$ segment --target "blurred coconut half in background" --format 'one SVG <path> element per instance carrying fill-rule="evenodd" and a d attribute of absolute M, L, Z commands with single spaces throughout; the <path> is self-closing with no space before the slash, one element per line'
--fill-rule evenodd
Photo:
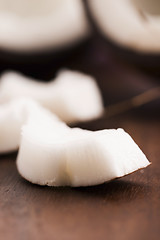
<path fill-rule="evenodd" d="M 116 48 L 117 52 L 121 52 L 124 57 L 128 57 L 136 61 L 145 65 L 148 63 L 148 66 L 155 65 L 160 66 L 160 47 L 160 1 L 158 0 L 106 0 L 88 0 L 88 7 L 92 18 L 96 25 L 107 41 L 112 41 L 115 48 Z"/>
<path fill-rule="evenodd" d="M 84 3 L 80 0 L 15 0 L 0 0 L 0 55 L 6 57 L 5 54 L 10 55 L 9 58 L 12 58 L 11 55 L 18 56 L 25 56 L 43 53 L 47 52 L 52 51 L 52 53 L 56 52 L 60 52 L 79 44 L 81 42 L 89 35 L 90 31 L 83 4 Z"/>

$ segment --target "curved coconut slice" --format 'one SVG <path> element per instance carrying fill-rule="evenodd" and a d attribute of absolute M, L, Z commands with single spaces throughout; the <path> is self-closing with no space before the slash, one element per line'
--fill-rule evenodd
<path fill-rule="evenodd" d="M 94 132 L 75 128 L 75 129 L 64 128 L 60 133 L 57 127 L 57 132 L 49 127 L 43 128 L 41 124 L 34 124 L 30 122 L 30 124 L 25 125 L 22 130 L 22 137 L 17 162 L 18 171 L 24 178 L 33 183 L 52 186 L 84 186 L 100 184 L 115 178 L 120 177 L 150 165 L 146 157 L 128 134 L 121 129 L 115 130 L 106 130 Z"/>
<path fill-rule="evenodd" d="M 89 31 L 89 26 L 85 14 L 83 4 L 81 0 L 33 0 L 16 0 L 12 1 L 8 0 L 0 0 L 0 48 L 10 50 L 27 52 L 30 51 L 37 51 L 48 48 L 56 49 L 70 45 L 81 40 L 88 35 Z"/>
<path fill-rule="evenodd" d="M 24 123 L 32 121 L 38 123 L 36 122 L 42 123 L 47 121 L 48 124 L 52 123 L 52 127 L 54 122 L 57 127 L 56 123 L 57 124 L 60 124 L 59 119 L 48 111 L 43 108 L 38 104 L 32 100 L 23 98 L 19 99 L 3 104 L 0 105 L 0 153 L 3 153 L 17 150 L 19 146 L 20 142 L 21 128 Z M 61 126 L 66 124 L 61 124 Z"/>
<path fill-rule="evenodd" d="M 103 107 L 101 94 L 99 89 L 94 79 L 87 75 L 77 72 L 66 70 L 60 71 L 56 79 L 48 83 L 39 82 L 21 75 L 15 72 L 4 73 L 1 78 L 0 87 L 0 102 L 3 102 L 14 99 L 16 97 L 30 97 L 38 101 L 45 107 L 49 109 L 53 112 L 60 118 L 67 123 L 79 121 L 84 121 L 96 118 L 100 116 L 103 111 Z"/>
<path fill-rule="evenodd" d="M 148 1 L 150 0 L 141 0 L 143 1 L 135 0 L 88 0 L 90 9 L 92 14 L 100 29 L 105 36 L 109 36 L 112 39 L 117 43 L 129 48 L 139 51 L 151 53 L 155 52 L 160 52 L 160 1 L 158 0 Z"/>

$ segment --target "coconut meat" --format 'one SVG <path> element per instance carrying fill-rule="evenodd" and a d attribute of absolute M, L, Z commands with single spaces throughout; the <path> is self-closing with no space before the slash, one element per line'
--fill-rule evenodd
<path fill-rule="evenodd" d="M 98 26 L 104 35 L 108 37 L 117 43 L 125 47 L 130 48 L 136 51 L 151 53 L 155 53 L 160 52 L 160 4 L 159 0 L 152 0 L 154 1 L 144 0 L 140 1 L 136 0 L 88 0 L 89 6 L 92 14 Z"/>
<path fill-rule="evenodd" d="M 31 122 L 23 127 L 20 148 L 17 160 L 17 168 L 22 177 L 35 184 L 54 186 L 87 186 L 100 184 L 118 177 L 120 177 L 150 165 L 146 157 L 139 148 L 130 136 L 123 129 L 113 130 L 105 130 L 93 132 L 76 128 L 70 129 L 68 126 L 59 132 L 60 127 L 57 130 L 50 128 L 46 122 L 45 127 L 38 123 L 36 124 Z"/>
<path fill-rule="evenodd" d="M 64 70 L 59 72 L 56 78 L 48 83 L 35 81 L 35 80 L 24 76 L 15 72 L 9 72 L 5 73 L 1 76 L 0 87 L 0 103 L 10 101 L 18 97 L 28 97 L 33 99 L 37 101 L 44 106 L 56 114 L 62 120 L 68 123 L 80 121 L 84 121 L 93 119 L 99 117 L 103 112 L 103 106 L 102 99 L 100 91 L 96 82 L 93 77 L 74 71 Z"/>
<path fill-rule="evenodd" d="M 60 48 L 69 46 L 85 38 L 89 33 L 89 27 L 88 22 L 85 15 L 83 4 L 80 0 L 33 0 L 13 0 L 15 1 L 7 0 L 0 0 L 0 48 L 8 50 L 20 52 L 36 51 L 40 51 L 46 49 L 51 48 L 56 50 Z"/>
<path fill-rule="evenodd" d="M 150 165 L 147 159 L 140 149 L 129 135 L 121 129 L 115 130 L 103 130 L 94 132 L 77 128 L 70 128 L 65 123 L 60 121 L 57 117 L 47 110 L 42 107 L 37 103 L 30 99 L 22 98 L 0 105 L 0 153 L 17 150 L 20 144 L 20 149 L 18 154 L 17 163 L 18 170 L 21 175 L 30 182 L 42 185 L 57 186 L 86 186 L 99 184 L 130 173 Z"/>
<path fill-rule="evenodd" d="M 47 121 L 48 124 L 52 123 L 52 127 L 53 126 L 55 122 L 55 126 L 57 126 L 56 123 L 60 124 L 59 120 L 56 116 L 52 114 L 47 110 L 42 107 L 37 103 L 34 101 L 30 99 L 24 98 L 20 98 L 0 105 L 0 153 L 5 153 L 17 150 L 19 147 L 20 142 L 21 130 L 22 126 L 27 122 L 33 121 L 36 122 L 42 122 Z M 61 122 L 61 126 L 64 125 Z"/>

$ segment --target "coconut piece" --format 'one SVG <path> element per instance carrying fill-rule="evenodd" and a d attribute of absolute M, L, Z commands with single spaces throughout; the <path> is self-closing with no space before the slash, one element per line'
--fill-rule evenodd
<path fill-rule="evenodd" d="M 130 48 L 134 50 L 146 53 L 159 53 L 160 51 L 160 4 L 159 0 L 152 0 L 154 1 L 144 0 L 141 1 L 137 0 L 88 0 L 90 11 L 92 15 L 103 35 L 110 38 L 117 43 L 125 47 Z"/>
<path fill-rule="evenodd" d="M 52 186 L 72 186 L 76 187 L 81 186 L 87 186 L 99 184 L 125 175 L 133 172 L 150 164 L 146 157 L 128 134 L 123 129 L 113 130 L 105 130 L 93 132 L 76 128 L 70 129 L 69 127 L 65 127 L 59 132 L 60 128 L 49 128 L 46 121 L 45 128 L 40 124 L 36 124 L 31 122 L 23 127 L 20 148 L 17 160 L 17 168 L 22 177 L 31 182 L 36 184 Z"/>
<path fill-rule="evenodd" d="M 3 74 L 1 78 L 0 87 L 0 102 L 5 102 L 13 99 L 18 96 L 19 97 L 30 97 L 40 102 L 43 106 L 47 108 L 56 114 L 60 118 L 67 123 L 79 121 L 84 121 L 93 119 L 99 117 L 103 111 L 103 107 L 101 94 L 99 89 L 94 78 L 84 74 L 74 71 L 64 70 L 59 72 L 55 80 L 51 81 L 47 83 L 35 81 L 34 79 L 28 78 L 15 72 L 8 72 Z"/>
<path fill-rule="evenodd" d="M 25 98 L 21 98 L 23 99 L 17 99 L 7 103 L 3 104 L 0 105 L 0 153 L 2 153 L 14 151 L 18 149 L 20 142 L 21 129 L 22 125 L 28 121 L 40 122 L 47 121 L 49 125 L 50 121 L 52 124 L 52 126 L 54 122 L 58 124 L 59 124 L 59 119 L 48 111 L 46 110 L 33 100 Z M 63 124 L 61 123 L 61 125 L 65 125 Z"/>
<path fill-rule="evenodd" d="M 50 48 L 57 50 L 72 45 L 88 36 L 90 32 L 88 22 L 86 18 L 84 9 L 83 4 L 81 0 L 33 0 L 25 0 L 21 1 L 17 0 L 12 1 L 8 0 L 0 0 L 0 48 L 17 52 L 39 51 Z"/>

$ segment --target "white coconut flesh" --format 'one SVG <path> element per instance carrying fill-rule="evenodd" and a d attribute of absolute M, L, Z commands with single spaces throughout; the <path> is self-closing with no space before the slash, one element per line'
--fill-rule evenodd
<path fill-rule="evenodd" d="M 100 117 L 103 112 L 103 106 L 101 94 L 95 79 L 87 75 L 73 71 L 65 70 L 59 72 L 55 80 L 53 80 L 47 83 L 45 82 L 42 83 L 26 77 L 15 72 L 11 72 L 5 73 L 1 76 L 0 83 L 0 103 L 10 101 L 18 97 L 28 97 L 32 98 L 53 112 L 62 120 L 68 123 L 75 122 L 90 120 L 95 118 Z"/>
<path fill-rule="evenodd" d="M 88 0 L 90 9 L 93 16 L 97 24 L 104 35 L 110 38 L 117 43 L 125 47 L 130 48 L 136 51 L 147 53 L 160 53 L 160 0 L 140 0 L 142 1 L 136 0 Z"/>
<path fill-rule="evenodd" d="M 48 124 L 52 123 L 52 129 L 54 125 L 55 127 L 60 124 L 62 129 L 63 129 L 63 125 L 66 125 L 64 123 L 60 123 L 59 119 L 48 111 L 40 106 L 39 104 L 34 101 L 30 99 L 27 99 L 23 98 L 21 99 L 17 99 L 7 103 L 3 104 L 0 105 L 0 153 L 5 153 L 17 150 L 19 147 L 20 142 L 21 132 L 22 125 L 26 123 L 31 121 L 34 122 L 42 122 L 47 121 Z"/>
<path fill-rule="evenodd" d="M 48 48 L 57 49 L 71 45 L 79 41 L 88 36 L 89 32 L 89 26 L 86 18 L 84 9 L 83 4 L 80 0 L 33 0 L 0 0 L 0 48 L 17 51 L 36 51 L 42 50 Z"/>
<path fill-rule="evenodd" d="M 58 127 L 56 132 L 55 129 L 48 126 L 46 121 L 46 127 L 42 127 L 42 125 L 30 122 L 30 123 L 23 126 L 20 148 L 17 160 L 17 168 L 22 177 L 35 184 L 54 186 L 87 186 L 99 184 L 125 175 L 133 172 L 150 164 L 146 157 L 139 148 L 130 136 L 123 129 L 113 130 L 105 130 L 94 132 L 75 128 L 71 129 L 68 127 L 64 127 L 60 133 Z"/>

